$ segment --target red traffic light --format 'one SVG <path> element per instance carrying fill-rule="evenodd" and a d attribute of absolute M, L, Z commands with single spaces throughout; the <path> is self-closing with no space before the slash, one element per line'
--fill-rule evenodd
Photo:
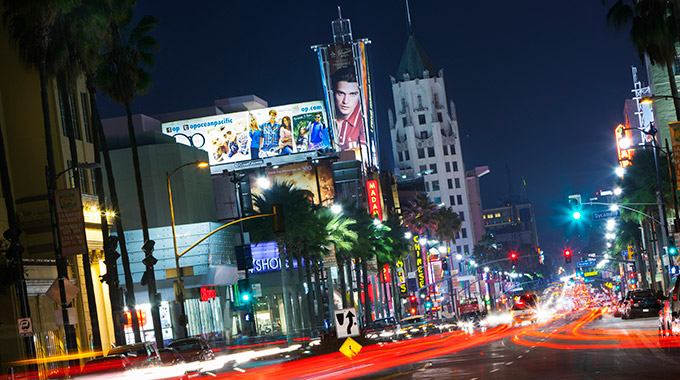
<path fill-rule="evenodd" d="M 417 299 L 415 295 L 411 295 L 413 296 L 410 296 L 410 301 L 412 302 L 416 302 Z"/>
<path fill-rule="evenodd" d="M 411 314 L 415 315 L 416 313 L 416 309 L 415 308 L 411 308 Z"/>
<path fill-rule="evenodd" d="M 511 252 L 510 258 L 513 260 L 517 259 L 517 253 L 515 252 Z"/>
<path fill-rule="evenodd" d="M 565 250 L 564 253 L 565 256 L 571 256 L 571 251 L 569 250 Z"/>

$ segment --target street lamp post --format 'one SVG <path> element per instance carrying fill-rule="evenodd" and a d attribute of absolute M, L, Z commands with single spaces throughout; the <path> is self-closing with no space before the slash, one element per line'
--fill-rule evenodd
<path fill-rule="evenodd" d="M 180 308 L 180 327 L 181 337 L 188 337 L 187 324 L 187 319 L 185 307 L 184 286 L 182 276 L 182 271 L 179 262 L 179 258 L 176 234 L 174 210 L 171 186 L 170 180 L 171 176 L 181 169 L 188 166 L 194 165 L 200 168 L 206 167 L 210 165 L 206 162 L 200 161 L 186 163 L 176 168 L 170 173 L 166 172 L 166 179 L 168 191 L 170 212 L 171 216 L 172 235 L 173 239 L 175 264 L 177 276 L 177 302 Z"/>

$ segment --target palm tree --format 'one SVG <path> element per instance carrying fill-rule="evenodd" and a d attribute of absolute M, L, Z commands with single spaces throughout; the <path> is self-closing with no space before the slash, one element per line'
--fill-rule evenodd
<path fill-rule="evenodd" d="M 455 234 L 461 230 L 462 222 L 458 213 L 457 213 L 450 207 L 442 207 L 438 209 L 437 220 L 437 227 L 435 231 L 435 235 L 440 242 L 444 242 L 452 244 L 455 244 Z"/>
<path fill-rule="evenodd" d="M 630 35 L 641 59 L 644 63 L 644 56 L 647 55 L 652 65 L 666 66 L 671 92 L 673 97 L 677 120 L 680 120 L 680 101 L 673 66 L 677 53 L 674 45 L 679 39 L 675 23 L 675 10 L 671 3 L 665 1 L 651 0 L 617 0 L 610 6 L 607 16 L 608 22 L 618 29 L 630 25 Z"/>
<path fill-rule="evenodd" d="M 420 235 L 436 231 L 438 220 L 439 209 L 437 205 L 429 200 L 429 198 L 424 194 L 419 194 L 418 196 L 402 207 L 402 216 L 404 225 L 412 232 Z"/>
<path fill-rule="evenodd" d="M 261 213 L 271 213 L 274 205 L 280 204 L 284 216 L 286 228 L 285 232 L 280 234 L 274 234 L 270 218 L 259 218 L 246 223 L 246 230 L 250 232 L 251 239 L 255 242 L 277 241 L 279 256 L 281 264 L 281 280 L 283 292 L 284 309 L 286 333 L 290 339 L 292 332 L 292 311 L 290 295 L 288 272 L 286 265 L 287 257 L 293 257 L 303 250 L 303 241 L 309 238 L 309 234 L 314 230 L 314 218 L 311 205 L 305 193 L 288 182 L 275 183 L 261 194 L 254 197 L 253 207 Z M 251 209 L 248 213 L 254 213 Z"/>

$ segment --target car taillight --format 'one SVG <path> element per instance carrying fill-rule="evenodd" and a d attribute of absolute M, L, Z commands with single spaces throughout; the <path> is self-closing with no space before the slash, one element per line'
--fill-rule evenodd
<path fill-rule="evenodd" d="M 675 294 L 673 297 L 674 302 L 675 301 L 677 300 L 677 296 Z"/>

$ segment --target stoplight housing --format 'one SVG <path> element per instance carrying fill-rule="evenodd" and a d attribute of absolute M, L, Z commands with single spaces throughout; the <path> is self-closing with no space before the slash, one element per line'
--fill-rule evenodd
<path fill-rule="evenodd" d="M 579 194 L 575 194 L 573 195 L 569 195 L 568 199 L 571 215 L 575 220 L 579 220 L 581 217 L 581 195 Z"/>
<path fill-rule="evenodd" d="M 571 250 L 567 249 L 565 250 L 564 251 L 564 255 L 565 263 L 571 263 L 572 261 L 572 254 Z"/>
<path fill-rule="evenodd" d="M 243 304 L 248 304 L 253 301 L 252 292 L 250 282 L 247 278 L 238 280 L 238 285 L 239 301 Z"/>

